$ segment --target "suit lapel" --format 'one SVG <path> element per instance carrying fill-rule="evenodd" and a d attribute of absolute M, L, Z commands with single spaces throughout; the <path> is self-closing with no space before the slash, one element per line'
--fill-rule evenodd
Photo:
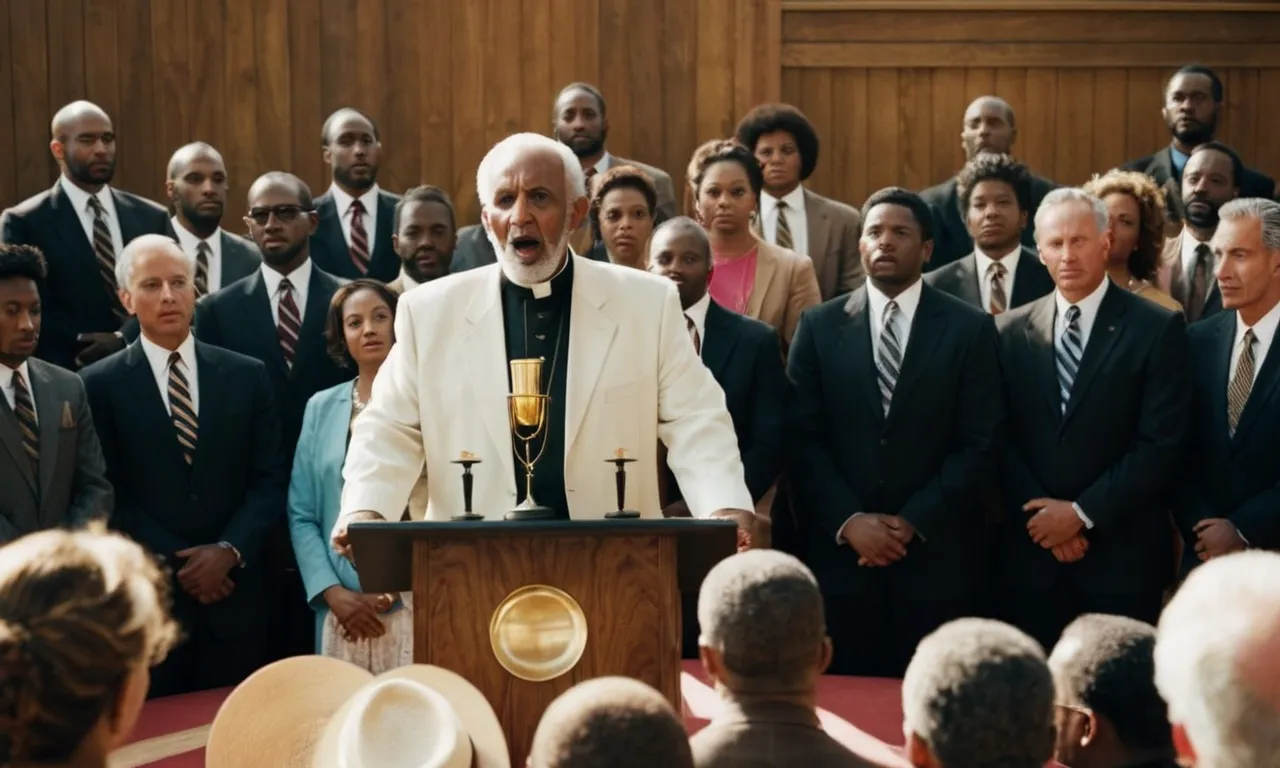
<path fill-rule="evenodd" d="M 737 334 L 733 333 L 728 312 L 712 300 L 708 306 L 705 323 L 705 332 L 701 347 L 703 362 L 717 380 L 722 380 L 730 354 L 737 341 Z"/>
<path fill-rule="evenodd" d="M 1259 419 L 1259 415 L 1273 394 L 1278 380 L 1280 380 L 1280 350 L 1276 349 L 1275 338 L 1255 379 L 1232 441 L 1233 446 L 1238 445 Z M 1219 331 L 1227 336 L 1226 346 L 1228 364 L 1234 343 L 1235 322 L 1222 323 L 1221 329 L 1230 328 L 1230 334 L 1223 330 Z M 1224 406 L 1221 412 L 1225 415 L 1225 378 L 1224 381 Z M 1273 434 L 1270 439 L 1276 439 Z"/>
<path fill-rule="evenodd" d="M 840 341 L 843 348 L 834 362 L 848 367 L 851 373 L 850 379 L 858 382 L 857 389 L 861 390 L 863 402 L 878 424 L 884 424 L 885 415 L 877 382 L 877 376 L 872 348 L 872 332 L 866 287 L 862 287 L 850 294 L 844 308 L 847 318 L 842 330 Z"/>
<path fill-rule="evenodd" d="M 376 229 L 374 236 L 372 262 L 378 263 L 379 274 L 385 269 L 387 274 L 393 274 L 399 270 L 399 258 L 393 251 L 391 245 L 392 227 L 396 202 L 390 195 L 379 190 L 377 201 L 378 211 Z M 373 272 L 372 263 L 369 271 Z"/>
<path fill-rule="evenodd" d="M 127 369 L 125 378 L 133 407 L 129 417 L 141 422 L 143 434 L 155 435 L 158 450 L 169 456 L 176 465 L 185 468 L 186 464 L 177 440 L 170 415 L 165 406 L 154 375 L 140 341 L 136 341 L 125 350 Z M 217 391 L 216 387 L 210 394 Z"/>
<path fill-rule="evenodd" d="M 296 376 L 298 371 L 310 363 L 315 354 L 324 354 L 324 328 L 330 300 L 337 287 L 330 282 L 329 276 L 318 268 L 313 261 L 311 275 L 294 363 L 291 374 Z"/>
<path fill-rule="evenodd" d="M 197 421 L 197 434 L 196 447 L 192 469 L 193 476 L 197 473 L 201 473 L 206 466 L 216 466 L 216 459 L 222 452 L 215 441 L 219 438 L 226 401 L 225 397 L 211 395 L 221 391 L 219 384 L 223 376 L 220 366 L 209 354 L 207 346 L 200 342 L 196 342 L 195 356 L 197 363 L 196 375 L 200 394 Z"/>
<path fill-rule="evenodd" d="M 964 211 L 959 197 L 957 180 L 954 176 L 948 183 L 948 205 L 943 206 L 947 222 L 946 229 L 956 241 L 956 251 L 963 252 L 972 250 L 974 246 L 973 239 L 969 236 Z"/>
<path fill-rule="evenodd" d="M 492 442 L 498 449 L 501 471 L 497 478 L 514 478 L 514 460 L 511 448 L 512 443 L 507 416 L 508 376 L 503 312 L 500 297 L 500 280 L 498 270 L 494 269 L 492 278 L 480 282 L 467 307 L 465 316 L 469 326 L 461 335 L 462 352 L 468 383 L 477 404 L 477 410 Z M 459 450 L 475 450 L 464 444 Z"/>
<path fill-rule="evenodd" d="M 820 283 L 822 279 L 831 231 L 831 223 L 826 206 L 820 203 L 816 199 L 808 190 L 804 190 L 804 196 L 806 208 L 805 214 L 807 221 L 807 242 L 808 256 L 814 264 L 814 268 Z"/>
<path fill-rule="evenodd" d="M 566 414 L 565 455 L 570 455 L 609 352 L 618 324 L 603 310 L 608 296 L 597 289 L 594 270 L 583 267 L 589 262 L 574 265 L 573 286 L 573 298 L 570 311 L 568 363 L 566 385 Z M 594 269 L 608 269 L 611 267 L 597 267 Z"/>
<path fill-rule="evenodd" d="M 140 235 L 145 234 L 143 225 L 139 221 L 136 205 L 129 199 L 114 189 L 110 189 L 119 221 L 123 243 L 126 244 Z"/>
<path fill-rule="evenodd" d="M 1227 391 L 1231 375 L 1230 364 L 1235 332 L 1236 314 L 1231 312 L 1231 317 L 1219 322 L 1213 342 L 1213 365 L 1191 373 L 1209 377 L 1209 381 L 1206 390 L 1209 394 L 1210 408 L 1214 428 L 1211 434 L 1229 436 L 1227 417 Z"/>
<path fill-rule="evenodd" d="M 1025 329 L 1031 360 L 1031 375 L 1039 380 L 1037 384 L 1046 397 L 1046 401 L 1057 419 L 1061 419 L 1062 407 L 1056 367 L 1054 337 L 1053 338 L 1056 309 L 1054 294 L 1051 293 L 1038 301 L 1028 316 L 1028 321 Z"/>
<path fill-rule="evenodd" d="M 322 242 L 326 253 L 332 260 L 332 264 L 328 265 L 336 274 L 343 274 L 343 269 L 350 260 L 349 249 L 340 224 L 341 213 L 337 209 L 337 204 L 331 193 L 327 193 L 317 204 L 318 224 L 315 237 Z M 354 273 L 355 268 L 352 262 L 351 268 Z"/>
<path fill-rule="evenodd" d="M 33 397 L 37 412 L 39 428 L 40 474 L 39 481 L 42 499 L 47 494 L 54 478 L 59 447 L 64 408 L 68 403 L 56 389 L 53 382 L 35 361 L 29 361 L 28 368 L 32 382 Z"/>
<path fill-rule="evenodd" d="M 257 336 L 257 344 L 260 350 L 259 354 L 253 356 L 266 361 L 273 374 L 285 378 L 289 377 L 289 370 L 285 362 L 277 333 L 277 318 L 272 309 L 264 277 L 259 269 L 244 286 L 244 291 L 241 295 L 245 310 L 237 315 L 245 318 L 266 315 L 266 322 L 247 321 L 243 323 L 246 330 Z M 315 290 L 314 271 L 311 290 Z"/>
<path fill-rule="evenodd" d="M 957 286 L 957 297 L 968 303 L 985 311 L 987 308 L 982 305 L 979 278 L 975 254 L 971 253 L 969 255 L 959 260 L 956 270 Z"/>
<path fill-rule="evenodd" d="M 1019 256 L 1018 269 L 1011 296 L 1010 307 L 1018 307 L 1029 303 L 1053 291 L 1055 287 L 1051 277 L 1034 251 L 1024 246 Z"/>
<path fill-rule="evenodd" d="M 746 315 L 755 318 L 760 318 L 763 303 L 771 283 L 777 270 L 777 260 L 772 252 L 772 246 L 761 239 L 757 247 L 756 269 L 753 286 L 748 302 Z"/>
<path fill-rule="evenodd" d="M 1100 305 L 1086 344 L 1072 388 L 1063 420 L 1064 425 L 1070 419 L 1084 397 L 1095 375 L 1124 332 L 1124 324 L 1119 321 L 1126 309 L 1121 292 L 1126 290 L 1109 284 Z"/>
<path fill-rule="evenodd" d="M 18 469 L 27 482 L 33 496 L 37 494 L 37 480 L 31 472 L 30 463 L 23 447 L 20 429 L 15 415 L 8 403 L 7 399 L 0 395 L 0 442 L 4 445 Z M 40 428 L 44 432 L 44 425 L 41 421 Z"/>
<path fill-rule="evenodd" d="M 894 402 L 911 403 L 910 393 L 924 373 L 928 370 L 929 361 L 946 330 L 939 321 L 939 304 L 932 288 L 922 283 L 918 306 L 909 330 L 901 370 L 894 388 L 886 428 L 891 428 L 896 416 L 902 409 L 893 407 Z"/>

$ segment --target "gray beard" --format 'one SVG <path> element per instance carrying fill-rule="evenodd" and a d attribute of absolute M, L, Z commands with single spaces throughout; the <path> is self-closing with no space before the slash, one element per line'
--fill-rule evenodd
<path fill-rule="evenodd" d="M 514 247 L 509 244 L 503 246 L 492 231 L 486 229 L 486 233 L 497 257 L 498 262 L 504 275 L 514 284 L 527 288 L 549 281 L 558 272 L 567 250 L 571 233 L 566 225 L 561 237 L 549 252 L 549 257 L 532 264 L 525 265 L 516 253 Z"/>

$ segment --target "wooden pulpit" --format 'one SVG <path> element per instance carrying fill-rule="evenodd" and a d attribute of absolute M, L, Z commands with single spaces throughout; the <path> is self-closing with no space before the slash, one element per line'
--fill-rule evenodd
<path fill-rule="evenodd" d="M 680 712 L 681 591 L 696 593 L 707 570 L 736 549 L 736 525 L 732 521 L 684 519 L 637 519 L 581 521 L 377 522 L 351 524 L 350 539 L 362 588 L 368 593 L 413 591 L 415 662 L 437 665 L 461 674 L 485 694 L 504 725 L 513 766 L 523 766 L 541 715 L 554 698 L 578 682 L 608 674 L 637 678 L 662 692 Z"/>

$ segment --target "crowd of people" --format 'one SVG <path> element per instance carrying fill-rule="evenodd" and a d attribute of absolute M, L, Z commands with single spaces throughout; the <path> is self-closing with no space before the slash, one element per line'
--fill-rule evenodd
<path fill-rule="evenodd" d="M 895 187 L 875 192 L 857 209 L 804 186 L 819 161 L 819 138 L 801 111 L 764 104 L 743 117 L 735 134 L 699 146 L 679 188 L 663 170 L 609 154 L 606 98 L 585 82 L 565 86 L 552 105 L 552 135 L 516 134 L 493 146 L 476 171 L 482 222 L 459 229 L 449 193 L 429 184 L 396 195 L 377 186 L 382 144 L 374 118 L 350 107 L 335 111 L 319 130 L 333 184 L 319 198 L 294 174 L 267 170 L 248 189 L 243 237 L 226 230 L 227 167 L 215 147 L 196 141 L 173 152 L 163 206 L 111 187 L 117 143 L 110 117 L 90 102 L 69 103 L 52 118 L 50 147 L 63 172 L 51 189 L 6 210 L 0 220 L 0 542 L 0 568 L 39 582 L 64 561 L 100 571 L 82 595 L 12 596 L 3 712 L 13 761 L 66 761 L 40 749 L 103 751 L 128 730 L 141 695 L 160 696 L 241 684 L 230 704 L 312 653 L 361 672 L 325 716 L 360 718 L 384 697 L 407 697 L 438 713 L 431 690 L 457 687 L 436 672 L 414 677 L 411 596 L 363 593 L 345 531 L 356 520 L 449 520 L 466 506 L 454 459 L 479 454 L 473 508 L 491 519 L 524 502 L 561 519 L 595 519 L 616 508 L 614 477 L 599 465 L 620 450 L 632 458 L 627 504 L 649 517 L 720 517 L 737 522 L 741 548 L 778 548 L 731 557 L 685 604 L 685 647 L 739 706 L 692 741 L 661 736 L 675 714 L 631 683 L 607 680 L 548 711 L 531 759 L 538 766 L 602 764 L 571 756 L 670 747 L 701 766 L 861 759 L 817 730 L 812 693 L 820 673 L 902 677 L 908 760 L 915 765 L 1040 765 L 1053 754 L 1068 766 L 1168 765 L 1177 750 L 1215 766 L 1271 764 L 1270 718 L 1243 721 L 1279 704 L 1253 671 L 1277 616 L 1275 562 L 1250 550 L 1280 549 L 1280 403 L 1273 399 L 1280 358 L 1268 354 L 1280 317 L 1280 188 L 1213 137 L 1225 96 L 1214 72 L 1193 64 L 1165 84 L 1169 147 L 1069 188 L 1037 176 L 1015 158 L 1016 115 L 998 96 L 975 99 L 962 118 L 965 164 L 951 180 L 918 193 Z M 107 683 L 67 692 L 85 714 L 74 739 L 47 676 L 94 657 L 93 647 L 46 648 L 37 629 L 66 602 L 91 620 L 108 593 L 141 600 L 138 577 L 156 591 L 147 606 L 117 606 L 110 645 L 137 634 Z M 506 398 L 512 361 L 539 358 L 549 408 L 533 481 L 512 454 Z M 102 522 L 136 542 L 164 568 L 120 575 L 117 559 L 141 556 L 110 535 L 48 532 Z M 772 736 L 760 723 L 811 729 L 795 740 Z M 22 571 L 45 546 L 52 571 Z M 1216 612 L 1222 619 L 1210 633 L 1191 626 Z"/>

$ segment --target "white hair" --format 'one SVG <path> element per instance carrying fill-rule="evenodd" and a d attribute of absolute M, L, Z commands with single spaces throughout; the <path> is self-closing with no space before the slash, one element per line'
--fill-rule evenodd
<path fill-rule="evenodd" d="M 561 161 L 565 170 L 566 203 L 572 204 L 577 199 L 586 196 L 585 174 L 577 157 L 568 146 L 540 134 L 527 132 L 511 135 L 495 144 L 484 157 L 479 165 L 477 173 L 477 191 L 482 207 L 492 205 L 492 198 L 501 176 L 520 155 L 542 152 L 554 153 Z"/>
<path fill-rule="evenodd" d="M 1054 190 L 1044 197 L 1040 203 L 1035 216 L 1035 224 L 1038 232 L 1048 211 L 1054 207 L 1069 204 L 1083 204 L 1089 206 L 1092 210 L 1099 235 L 1108 229 L 1109 213 L 1105 203 L 1099 198 L 1077 187 L 1062 187 Z"/>
<path fill-rule="evenodd" d="M 1280 672 L 1280 555 L 1255 550 L 1216 558 L 1194 570 L 1160 617 L 1155 654 L 1155 683 L 1168 705 L 1170 722 L 1183 727 L 1200 764 L 1224 768 L 1245 768 L 1280 765 L 1280 693 L 1275 689 Z"/>
<path fill-rule="evenodd" d="M 1265 247 L 1270 250 L 1280 250 L 1280 203 L 1262 198 L 1238 198 L 1223 205 L 1219 212 L 1219 220 L 1235 220 L 1247 218 L 1257 218 L 1262 226 L 1262 239 Z"/>
<path fill-rule="evenodd" d="M 147 234 L 138 237 L 128 243 L 121 252 L 115 263 L 115 274 L 118 287 L 127 291 L 131 290 L 135 259 L 142 252 L 158 249 L 170 251 L 181 258 L 188 268 L 190 274 L 194 276 L 196 265 L 196 259 L 180 247 L 174 239 L 164 235 L 154 234 Z"/>

